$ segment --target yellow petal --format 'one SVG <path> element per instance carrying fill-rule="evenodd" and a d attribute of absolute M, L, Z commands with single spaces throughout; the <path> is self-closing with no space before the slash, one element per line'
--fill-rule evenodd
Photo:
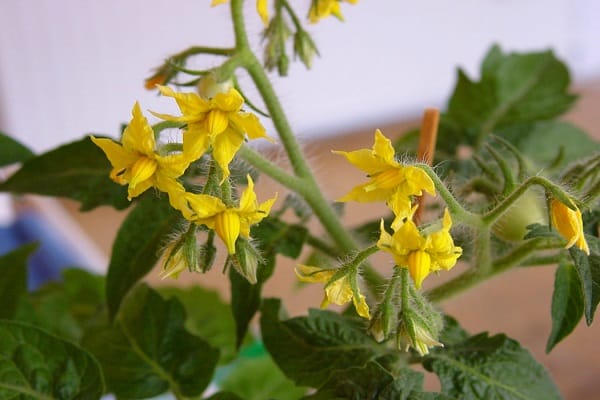
<path fill-rule="evenodd" d="M 145 181 L 149 179 L 153 176 L 157 169 L 158 165 L 156 161 L 152 158 L 145 157 L 141 157 L 135 162 L 131 168 L 131 178 L 129 184 L 130 188 L 133 189 L 141 182 Z"/>
<path fill-rule="evenodd" d="M 571 209 L 557 199 L 552 199 L 550 204 L 552 224 L 555 228 L 568 242 L 565 248 L 569 248 L 575 245 L 588 255 L 590 254 L 590 251 L 584 235 L 583 228 L 582 215 L 578 208 L 574 210 Z"/>
<path fill-rule="evenodd" d="M 192 120 L 205 113 L 211 109 L 210 104 L 205 100 L 201 98 L 198 94 L 191 92 L 184 93 L 175 91 L 169 87 L 165 86 L 157 86 L 162 95 L 174 98 L 184 117 L 186 117 L 186 121 Z"/>
<path fill-rule="evenodd" d="M 244 139 L 241 134 L 229 128 L 228 130 L 217 136 L 213 140 L 212 146 L 213 148 L 212 154 L 213 158 L 222 170 L 222 182 L 229 177 L 230 173 L 228 166 L 241 146 Z"/>
<path fill-rule="evenodd" d="M 204 194 L 194 194 L 187 192 L 185 194 L 185 198 L 191 208 L 194 212 L 194 221 L 200 224 L 208 224 L 207 226 L 211 227 L 215 223 L 209 220 L 221 212 L 225 211 L 227 207 L 222 201 L 222 200 L 216 197 Z"/>
<path fill-rule="evenodd" d="M 310 283 L 325 283 L 330 280 L 337 271 L 333 269 L 323 269 L 318 267 L 299 264 L 295 267 L 295 272 L 299 280 Z"/>
<path fill-rule="evenodd" d="M 353 294 L 347 274 L 345 276 L 330 282 L 326 285 L 325 290 L 328 301 L 335 304 L 339 305 L 343 305 L 349 302 L 352 298 Z"/>
<path fill-rule="evenodd" d="M 267 136 L 266 131 L 264 127 L 261 123 L 257 116 L 253 114 L 240 112 L 230 118 L 250 139 L 264 138 L 272 142 L 275 140 Z"/>
<path fill-rule="evenodd" d="M 257 12 L 261 18 L 262 21 L 265 26 L 267 26 L 269 21 L 268 2 L 267 0 L 257 0 L 256 5 Z"/>
<path fill-rule="evenodd" d="M 121 184 L 127 183 L 118 177 L 135 162 L 139 157 L 135 152 L 126 149 L 121 145 L 110 139 L 104 138 L 97 138 L 92 136 L 91 139 L 93 143 L 100 147 L 113 167 L 111 174 L 111 178 Z"/>
<path fill-rule="evenodd" d="M 229 254 L 235 254 L 235 243 L 240 234 L 240 219 L 238 213 L 233 210 L 225 210 L 215 216 L 215 230 L 217 234 L 224 242 L 228 250 Z"/>
<path fill-rule="evenodd" d="M 220 134 L 228 128 L 229 122 L 228 114 L 218 109 L 214 109 L 207 113 L 205 121 L 205 128 L 212 137 Z"/>
<path fill-rule="evenodd" d="M 211 108 L 215 108 L 225 112 L 236 112 L 240 110 L 244 102 L 244 100 L 240 93 L 234 88 L 231 88 L 228 92 L 224 93 L 217 93 L 214 98 L 210 100 Z"/>
<path fill-rule="evenodd" d="M 397 165 L 397 162 L 395 160 L 395 151 L 392 145 L 391 140 L 384 136 L 378 128 L 375 132 L 373 150 L 373 154 L 380 158 L 387 163 L 391 165 Z"/>
<path fill-rule="evenodd" d="M 418 289 L 420 288 L 423 281 L 430 272 L 431 260 L 430 256 L 427 252 L 420 250 L 411 252 L 408 256 L 408 267 L 410 274 L 413 279 L 415 283 L 415 287 Z"/>
<path fill-rule="evenodd" d="M 353 303 L 356 310 L 359 316 L 369 319 L 371 318 L 369 308 L 366 302 L 366 300 L 365 296 L 359 293 L 358 295 L 354 294 L 353 299 Z"/>
<path fill-rule="evenodd" d="M 211 8 L 212 7 L 223 4 L 227 3 L 230 0 L 212 0 L 211 4 Z"/>
<path fill-rule="evenodd" d="M 132 112 L 132 119 L 124 131 L 122 137 L 122 141 L 124 148 L 147 155 L 154 154 L 155 148 L 155 144 L 154 133 L 146 118 L 143 115 L 138 102 L 135 102 Z"/>

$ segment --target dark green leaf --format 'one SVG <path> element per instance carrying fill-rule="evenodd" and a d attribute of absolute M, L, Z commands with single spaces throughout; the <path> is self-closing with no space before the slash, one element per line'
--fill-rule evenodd
<path fill-rule="evenodd" d="M 104 386 L 101 370 L 96 360 L 86 351 L 73 344 L 60 339 L 32 326 L 13 321 L 0 321 L 0 398 L 5 399 L 98 399 L 103 394 Z"/>
<path fill-rule="evenodd" d="M 67 269 L 62 272 L 62 281 L 50 283 L 42 287 L 21 302 L 15 319 L 40 327 L 60 337 L 79 342 L 85 329 L 97 319 L 106 319 L 104 295 L 104 278 L 80 269 Z"/>
<path fill-rule="evenodd" d="M 83 343 L 98 359 L 102 365 L 109 390 L 122 398 L 144 398 L 156 396 L 169 390 L 178 396 L 198 396 L 208 386 L 218 360 L 219 352 L 202 339 L 189 333 L 184 327 L 186 317 L 183 306 L 174 298 L 165 301 L 158 293 L 144 285 L 138 285 L 126 298 L 112 326 L 99 327 L 92 331 L 83 339 Z"/>
<path fill-rule="evenodd" d="M 569 73 L 565 65 L 555 57 L 551 51 L 522 54 L 512 53 L 504 55 L 496 45 L 488 53 L 482 65 L 481 79 L 478 83 L 470 80 L 464 72 L 459 70 L 458 81 L 448 105 L 448 117 L 463 128 L 468 143 L 479 146 L 487 134 L 505 126 L 521 123 L 550 119 L 560 115 L 570 108 L 576 97 L 566 92 L 570 82 Z"/>
<path fill-rule="evenodd" d="M 536 170 L 542 169 L 553 163 L 560 150 L 562 153 L 561 162 L 552 167 L 560 170 L 570 163 L 593 154 L 600 149 L 600 144 L 593 140 L 585 132 L 568 122 L 562 121 L 540 121 L 536 123 L 515 125 L 495 132 L 497 135 L 505 138 L 515 145 L 520 151 L 536 164 Z"/>
<path fill-rule="evenodd" d="M 8 136 L 4 133 L 0 131 L 0 167 L 12 164 L 14 163 L 27 161 L 29 159 L 35 157 L 35 154 L 25 146 Z"/>
<path fill-rule="evenodd" d="M 9 319 L 13 317 L 17 309 L 18 303 L 22 296 L 27 293 L 27 260 L 33 251 L 37 248 L 37 244 L 27 244 L 0 257 L 0 291 L 0 304 L 3 304 L 0 308 L 0 319 Z"/>
<path fill-rule="evenodd" d="M 547 371 L 524 349 L 515 341 L 503 335 L 497 335 L 489 337 L 486 332 L 469 338 L 463 342 L 434 351 L 424 361 L 425 368 L 437 374 L 440 380 L 443 394 L 462 399 L 501 399 L 505 400 L 514 399 L 540 399 L 549 400 L 562 398 L 551 379 Z"/>
<path fill-rule="evenodd" d="M 220 389 L 234 393 L 238 395 L 245 400 L 262 400 L 266 399 L 289 400 L 296 400 L 306 393 L 306 389 L 297 387 L 288 379 L 283 374 L 268 355 L 266 354 L 262 356 L 251 358 L 242 358 L 234 364 L 233 369 L 229 370 L 227 376 L 223 380 L 218 383 Z"/>
<path fill-rule="evenodd" d="M 585 319 L 588 326 L 592 324 L 594 316 L 597 306 L 600 301 L 600 253 L 593 251 L 599 247 L 600 239 L 587 235 L 585 236 L 591 250 L 590 256 L 588 256 L 582 251 L 575 247 L 571 247 L 569 251 L 574 262 L 582 287 L 584 310 Z"/>
<path fill-rule="evenodd" d="M 308 229 L 302 225 L 288 224 L 277 218 L 273 218 L 267 217 L 258 224 L 252 227 L 252 237 L 260 239 L 261 247 L 265 253 L 279 253 L 291 258 L 295 259 L 299 256 L 308 235 Z"/>
<path fill-rule="evenodd" d="M 356 367 L 361 368 L 370 362 L 385 354 L 387 351 L 366 334 L 366 328 L 359 319 L 345 317 L 332 312 L 319 310 L 310 310 L 309 317 L 299 317 L 286 320 L 280 320 L 281 306 L 279 299 L 265 299 L 261 308 L 261 316 L 260 323 L 262 336 L 265 346 L 281 370 L 298 385 L 306 386 L 319 387 L 325 383 L 335 371 L 341 371 Z"/>
<path fill-rule="evenodd" d="M 128 216 L 121 226 L 114 243 L 107 276 L 106 289 L 106 294 L 109 312 L 111 318 L 115 315 L 123 298 L 134 285 L 154 267 L 160 256 L 160 250 L 164 245 L 165 238 L 177 229 L 177 224 L 181 217 L 177 211 L 172 208 L 165 197 L 157 198 L 152 193 L 148 193 Z"/>
<path fill-rule="evenodd" d="M 552 322 L 552 330 L 546 346 L 546 352 L 550 352 L 555 345 L 571 333 L 576 326 L 583 315 L 584 308 L 583 299 L 582 288 L 578 273 L 573 265 L 561 263 L 556 270 L 551 310 Z"/>
<path fill-rule="evenodd" d="M 207 400 L 246 400 L 242 398 L 233 393 L 229 392 L 219 392 L 206 399 Z"/>
<path fill-rule="evenodd" d="M 236 328 L 236 346 L 239 347 L 245 338 L 250 322 L 260 307 L 262 289 L 263 285 L 273 273 L 275 265 L 275 254 L 265 255 L 264 262 L 259 264 L 257 272 L 257 284 L 250 284 L 247 279 L 241 275 L 232 267 L 229 268 L 229 276 L 231 287 L 231 308 L 235 322 Z"/>
<path fill-rule="evenodd" d="M 236 354 L 236 327 L 232 315 L 230 306 L 223 302 L 218 292 L 213 290 L 209 290 L 198 286 L 188 288 L 166 287 L 162 287 L 158 289 L 160 293 L 168 298 L 173 296 L 177 298 L 185 308 L 187 316 L 186 327 L 191 333 L 197 335 L 206 339 L 210 345 L 219 349 L 221 353 L 220 363 L 227 363 L 233 360 Z"/>
<path fill-rule="evenodd" d="M 110 205 L 118 209 L 126 208 L 130 203 L 127 199 L 127 191 L 125 187 L 117 185 L 109 179 L 111 166 L 103 152 L 87 137 L 79 141 L 70 143 L 28 160 L 21 168 L 6 181 L 0 185 L 0 191 L 4 191 L 16 193 L 29 193 L 70 198 L 80 202 L 82 211 L 89 210 L 101 205 Z"/>
<path fill-rule="evenodd" d="M 462 342 L 471 336 L 459 325 L 457 320 L 447 315 L 444 315 L 444 327 L 440 334 L 439 341 L 445 345 L 443 346 L 450 346 Z"/>

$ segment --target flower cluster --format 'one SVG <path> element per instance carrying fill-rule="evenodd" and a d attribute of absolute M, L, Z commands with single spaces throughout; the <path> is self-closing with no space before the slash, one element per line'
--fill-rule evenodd
<path fill-rule="evenodd" d="M 253 114 L 242 111 L 243 98 L 235 88 L 227 88 L 227 92 L 218 92 L 212 97 L 203 97 L 195 93 L 179 93 L 166 86 L 156 86 L 163 95 L 175 99 L 182 115 L 176 116 L 152 112 L 156 116 L 166 121 L 181 123 L 183 140 L 181 144 L 160 145 L 157 136 L 142 112 L 138 103 L 134 105 L 130 122 L 124 131 L 120 143 L 107 138 L 92 137 L 93 142 L 103 150 L 112 165 L 111 179 L 122 185 L 128 185 L 128 197 L 130 201 L 152 187 L 168 195 L 171 206 L 180 211 L 188 221 L 215 231 L 231 255 L 236 254 L 236 242 L 239 237 L 250 238 L 250 226 L 259 222 L 267 216 L 276 197 L 258 204 L 252 179 L 247 175 L 248 186 L 241 195 L 237 207 L 231 197 L 224 196 L 220 191 L 210 191 L 205 187 L 204 193 L 187 192 L 180 179 L 190 165 L 208 152 L 218 167 L 219 183 L 229 185 L 229 166 L 245 139 L 268 138 L 264 128 L 257 117 Z M 174 246 L 168 246 L 169 255 L 165 264 L 166 276 L 177 276 L 183 268 L 175 260 L 186 260 L 191 257 L 179 257 Z"/>

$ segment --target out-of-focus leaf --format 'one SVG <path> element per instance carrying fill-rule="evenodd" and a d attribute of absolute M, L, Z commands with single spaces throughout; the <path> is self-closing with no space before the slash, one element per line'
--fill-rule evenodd
<path fill-rule="evenodd" d="M 202 339 L 189 333 L 184 327 L 186 316 L 183 306 L 174 297 L 166 301 L 155 291 L 144 285 L 139 285 L 126 297 L 112 325 L 90 330 L 83 339 L 82 344 L 95 355 L 102 365 L 109 391 L 121 398 L 146 398 L 156 396 L 168 390 L 180 397 L 199 396 L 209 384 L 219 357 L 219 352 Z"/>
<path fill-rule="evenodd" d="M 515 341 L 503 335 L 497 335 L 490 337 L 486 332 L 471 337 L 462 342 L 433 351 L 423 362 L 426 369 L 435 373 L 439 377 L 442 388 L 442 393 L 458 399 L 500 399 L 504 400 L 523 399 L 561 399 L 561 396 L 546 370 L 524 349 Z"/>
<path fill-rule="evenodd" d="M 125 187 L 117 185 L 109 179 L 111 165 L 102 151 L 87 138 L 67 144 L 33 158 L 28 159 L 19 170 L 6 181 L 0 184 L 0 191 L 16 193 L 27 193 L 70 198 L 80 202 L 82 211 L 90 210 L 101 205 L 110 205 L 118 209 L 125 209 L 130 203 L 127 199 L 127 191 Z"/>
<path fill-rule="evenodd" d="M 245 400 L 262 400 L 266 399 L 289 400 L 296 400 L 306 393 L 306 389 L 295 386 L 293 382 L 286 378 L 269 356 L 266 354 L 262 356 L 251 358 L 242 358 L 229 370 L 227 375 L 224 380 L 220 381 L 218 385 L 220 389 L 234 393 Z"/>
<path fill-rule="evenodd" d="M 27 259 L 33 252 L 37 248 L 37 244 L 27 244 L 0 257 L 0 291 L 0 319 L 9 319 L 13 317 L 17 309 L 18 303 L 22 296 L 27 293 Z"/>
<path fill-rule="evenodd" d="M 127 216 L 118 233 L 113 246 L 111 258 L 107 275 L 106 294 L 109 313 L 112 318 L 116 313 L 122 300 L 131 288 L 154 267 L 160 256 L 160 250 L 164 245 L 165 238 L 177 229 L 180 218 L 179 212 L 173 209 L 165 197 L 158 198 L 151 193 L 147 193 L 131 213 Z"/>
<path fill-rule="evenodd" d="M 552 331 L 546 345 L 546 352 L 550 352 L 555 345 L 571 333 L 582 317 L 584 309 L 582 288 L 578 273 L 574 266 L 570 264 L 561 263 L 556 270 L 551 310 L 552 324 Z"/>
<path fill-rule="evenodd" d="M 571 107 L 576 98 L 567 92 L 570 81 L 568 69 L 551 51 L 521 54 L 515 53 L 504 54 L 498 46 L 494 46 L 487 54 L 482 65 L 480 82 L 473 81 L 460 69 L 457 83 L 449 103 L 447 117 L 460 127 L 467 143 L 477 147 L 483 143 L 486 135 L 506 126 L 549 119 L 559 116 Z"/>
<path fill-rule="evenodd" d="M 0 167 L 12 164 L 14 163 L 27 161 L 29 159 L 35 157 L 34 153 L 22 144 L 18 142 L 4 133 L 0 131 Z"/>
<path fill-rule="evenodd" d="M 308 235 L 308 229 L 301 225 L 286 223 L 277 218 L 266 217 L 258 224 L 252 227 L 252 237 L 260 239 L 261 247 L 265 253 L 279 253 L 291 258 L 296 259 L 300 253 Z"/>
<path fill-rule="evenodd" d="M 67 269 L 62 272 L 62 281 L 50 283 L 42 287 L 25 299 L 21 301 L 15 319 L 26 322 L 44 329 L 60 337 L 78 342 L 89 325 L 106 318 L 106 312 L 104 296 L 104 278 L 81 269 Z"/>
<path fill-rule="evenodd" d="M 104 384 L 101 370 L 96 360 L 86 351 L 73 344 L 51 335 L 42 330 L 20 322 L 3 320 L 0 324 L 0 398 L 5 399 L 98 399 L 104 393 Z"/>

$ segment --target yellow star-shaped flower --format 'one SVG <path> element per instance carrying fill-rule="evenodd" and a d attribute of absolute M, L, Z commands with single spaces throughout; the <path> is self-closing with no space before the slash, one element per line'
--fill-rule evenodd
<path fill-rule="evenodd" d="M 216 197 L 204 194 L 198 194 L 186 193 L 185 198 L 189 206 L 189 210 L 181 210 L 185 218 L 199 225 L 204 225 L 211 229 L 215 230 L 217 234 L 225 244 L 230 254 L 236 254 L 235 243 L 240 235 L 248 239 L 250 238 L 250 227 L 258 223 L 268 215 L 272 206 L 275 201 L 277 196 L 259 205 L 254 190 L 254 183 L 248 174 L 248 186 L 243 192 L 239 201 L 239 207 L 229 207 L 220 199 Z"/>
<path fill-rule="evenodd" d="M 404 196 L 421 195 L 425 191 L 433 195 L 435 194 L 435 188 L 432 180 L 424 171 L 417 167 L 404 165 L 395 160 L 395 152 L 390 140 L 383 135 L 380 130 L 376 130 L 372 149 L 362 149 L 350 152 L 334 151 L 335 154 L 343 155 L 351 163 L 368 174 L 370 180 L 366 183 L 355 187 L 346 195 L 337 201 L 343 202 L 352 200 L 360 202 L 389 201 L 396 195 Z"/>
<path fill-rule="evenodd" d="M 110 139 L 91 137 L 92 141 L 103 150 L 113 167 L 109 178 L 122 185 L 128 184 L 128 196 L 129 200 L 139 195 L 151 187 L 155 187 L 162 191 L 169 193 L 172 203 L 177 201 L 177 194 L 183 192 L 183 186 L 175 180 L 182 175 L 194 158 L 186 152 L 163 156 L 156 151 L 154 132 L 143 115 L 138 103 L 136 102 L 132 111 L 132 119 L 123 133 L 120 144 Z"/>
<path fill-rule="evenodd" d="M 437 271 L 441 269 L 448 270 L 452 268 L 462 253 L 462 249 L 454 244 L 450 231 L 452 223 L 450 215 L 446 209 L 443 217 L 441 229 L 429 235 L 423 236 L 412 220 L 408 220 L 396 229 L 392 235 L 386 232 L 382 219 L 380 238 L 377 245 L 381 250 L 391 253 L 397 266 L 408 268 L 417 288 L 420 288 L 423 281 L 432 271 Z"/>
<path fill-rule="evenodd" d="M 314 266 L 298 265 L 295 270 L 298 277 L 302 282 L 317 283 L 325 283 L 325 296 L 321 304 L 322 309 L 326 307 L 331 303 L 339 305 L 344 305 L 352 300 L 358 315 L 365 318 L 370 319 L 369 307 L 366 302 L 365 296 L 360 293 L 358 283 L 357 271 L 354 269 L 341 270 L 337 269 L 324 269 Z"/>
<path fill-rule="evenodd" d="M 569 248 L 574 245 L 589 255 L 590 251 L 584 235 L 583 228 L 582 216 L 580 211 L 576 206 L 574 211 L 557 199 L 552 199 L 550 203 L 550 211 L 552 224 L 554 227 L 568 242 L 565 248 Z"/>
<path fill-rule="evenodd" d="M 197 153 L 202 154 L 212 147 L 212 156 L 223 172 L 223 181 L 230 175 L 228 166 L 241 146 L 246 135 L 251 139 L 264 138 L 269 139 L 264 128 L 257 117 L 253 114 L 241 111 L 244 100 L 240 93 L 232 87 L 227 93 L 217 93 L 212 99 L 205 99 L 195 93 L 179 93 L 166 86 L 158 86 L 160 92 L 164 95 L 175 99 L 183 115 L 175 116 L 164 114 L 152 113 L 163 120 L 184 122 L 188 124 L 183 136 L 184 148 L 190 153 Z"/>
<path fill-rule="evenodd" d="M 312 0 L 310 9 L 309 10 L 308 18 L 311 23 L 316 23 L 322 19 L 328 17 L 332 15 L 341 21 L 345 20 L 344 19 L 342 13 L 341 14 L 340 0 Z M 345 0 L 352 4 L 356 4 L 359 0 Z"/>

